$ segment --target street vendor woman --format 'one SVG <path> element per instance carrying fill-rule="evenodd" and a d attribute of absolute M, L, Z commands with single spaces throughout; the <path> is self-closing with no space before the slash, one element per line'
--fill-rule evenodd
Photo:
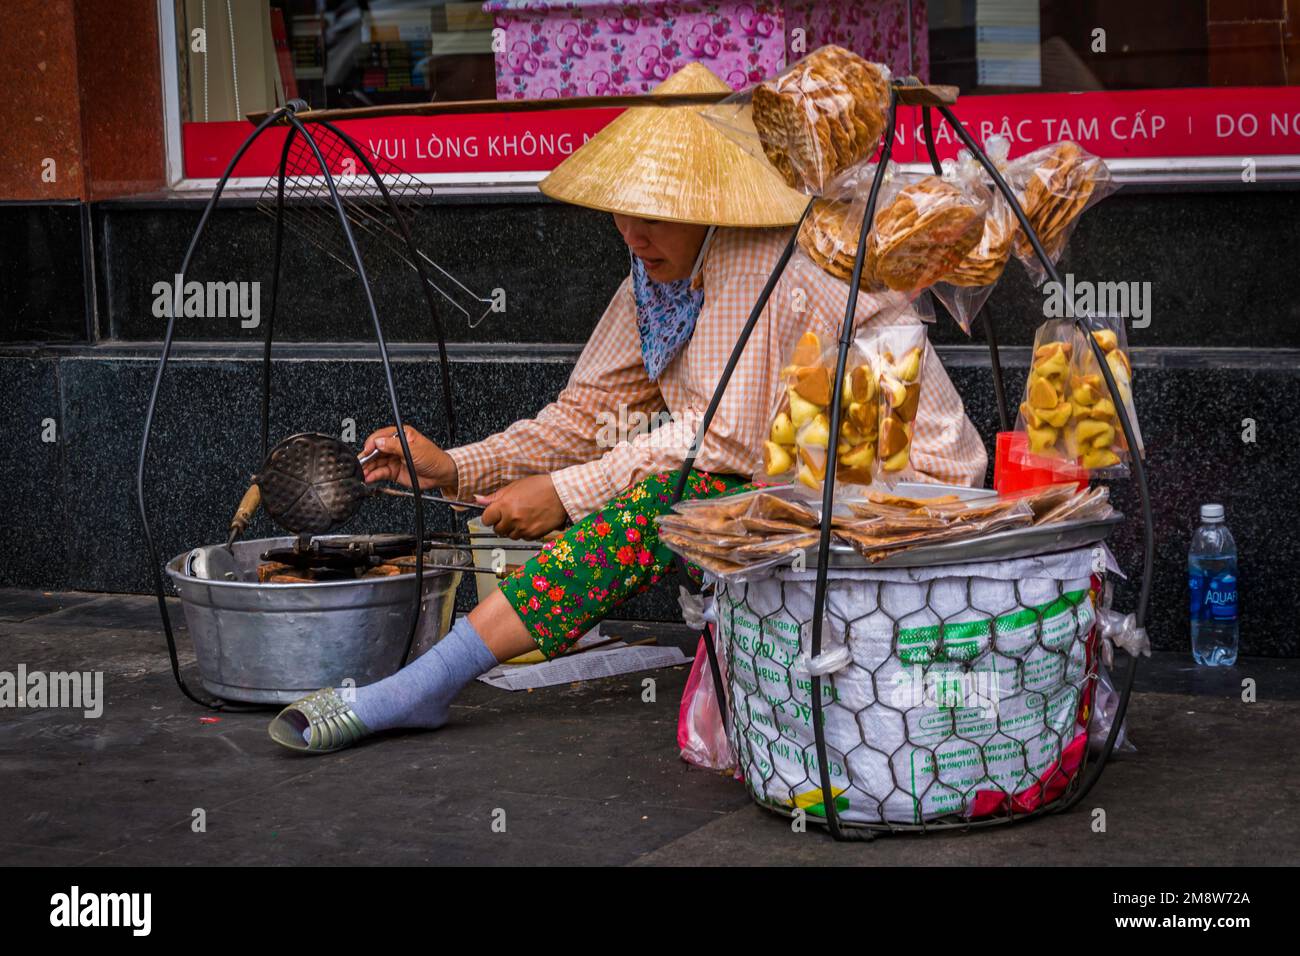
<path fill-rule="evenodd" d="M 462 687 L 497 663 L 538 648 L 549 658 L 561 653 L 624 601 L 671 573 L 674 557 L 657 538 L 655 518 L 668 510 L 677 474 L 743 325 L 809 199 L 788 187 L 770 167 L 719 132 L 692 107 L 635 107 L 624 112 L 543 180 L 541 190 L 551 198 L 609 212 L 631 255 L 631 271 L 618 288 L 557 399 L 536 415 L 474 444 L 444 451 L 408 425 L 407 434 L 417 474 L 409 476 L 392 426 L 371 434 L 363 451 L 381 453 L 365 465 L 367 482 L 387 480 L 489 503 L 482 520 L 505 537 L 534 539 L 563 530 L 432 649 L 395 674 L 347 695 L 324 689 L 290 705 L 270 724 L 272 738 L 293 749 L 319 753 L 338 750 L 381 730 L 438 727 L 448 720 L 449 703 Z M 783 356 L 800 334 L 812 329 L 827 343 L 837 340 L 849 286 L 802 256 L 794 256 L 779 281 L 722 398 L 686 486 L 686 498 L 721 495 L 741 488 L 759 468 Z M 987 454 L 935 352 L 928 345 L 908 478 L 975 486 L 983 480 Z M 616 443 L 606 441 L 608 415 L 669 413 L 665 425 Z M 657 92 L 727 91 L 726 85 L 703 66 L 692 63 L 661 84 Z M 861 292 L 857 312 L 859 326 L 920 322 L 912 312 L 884 314 L 883 299 Z"/>

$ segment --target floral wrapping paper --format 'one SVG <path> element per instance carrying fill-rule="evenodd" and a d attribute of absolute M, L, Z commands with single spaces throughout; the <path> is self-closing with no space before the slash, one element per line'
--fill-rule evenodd
<path fill-rule="evenodd" d="M 502 48 L 495 54 L 497 99 L 545 98 L 646 93 L 688 62 L 701 62 L 736 90 L 767 79 L 804 54 L 832 42 L 871 60 L 887 64 L 896 75 L 928 76 L 926 0 L 780 0 L 776 2 L 652 2 L 613 4 L 599 0 L 488 0 L 483 8 L 505 32 Z M 795 29 L 803 29 L 804 48 L 796 52 L 789 49 Z"/>

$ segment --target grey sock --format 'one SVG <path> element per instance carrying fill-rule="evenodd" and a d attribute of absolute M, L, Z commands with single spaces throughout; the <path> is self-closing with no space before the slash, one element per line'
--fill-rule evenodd
<path fill-rule="evenodd" d="M 460 617 L 444 638 L 423 655 L 394 674 L 373 684 L 356 689 L 352 709 L 369 730 L 378 731 L 394 728 L 436 728 L 447 722 L 449 703 L 465 685 L 499 663 L 465 616 Z M 304 731 L 304 739 L 309 739 L 310 728 Z"/>

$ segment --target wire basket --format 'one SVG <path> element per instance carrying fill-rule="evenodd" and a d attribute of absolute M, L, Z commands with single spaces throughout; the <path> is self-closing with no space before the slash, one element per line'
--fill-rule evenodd
<path fill-rule="evenodd" d="M 828 573 L 821 654 L 809 654 L 817 581 L 816 571 L 779 568 L 716 583 L 715 612 L 729 686 L 729 735 L 738 766 L 755 801 L 778 812 L 825 819 L 817 735 L 813 720 L 813 677 L 819 677 L 825 759 L 835 809 L 841 824 L 898 831 L 1035 811 L 1075 786 L 1088 750 L 1089 705 L 1096 676 L 1095 605 L 1101 586 L 1093 547 L 1044 556 L 973 564 L 899 569 L 833 568 Z"/>

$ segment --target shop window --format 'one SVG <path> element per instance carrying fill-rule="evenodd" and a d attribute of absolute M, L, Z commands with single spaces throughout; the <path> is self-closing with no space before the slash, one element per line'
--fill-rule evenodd
<path fill-rule="evenodd" d="M 968 94 L 1011 92 L 1066 92 L 1242 86 L 1283 86 L 1300 80 L 1300 4 L 1281 0 L 967 0 L 927 0 L 927 21 L 933 82 L 957 84 Z"/>
<path fill-rule="evenodd" d="M 212 177 L 247 131 L 242 118 L 299 97 L 315 108 L 349 108 L 435 101 L 590 96 L 646 92 L 686 62 L 703 62 L 736 90 L 770 76 L 817 45 L 837 43 L 906 75 L 962 88 L 962 114 L 986 132 L 1012 116 L 1034 116 L 1033 136 L 1022 123 L 1019 147 L 1026 148 L 1060 131 L 1110 159 L 1300 153 L 1300 3 L 1290 0 L 683 0 L 674 4 L 648 0 L 476 0 L 159 0 L 170 9 L 176 33 L 176 87 L 185 177 Z M 411 147 L 401 154 L 416 174 L 474 182 L 543 173 L 564 158 L 561 153 L 518 156 L 508 163 L 468 162 L 463 151 Z M 425 148 L 452 127 L 463 132 L 471 126 L 397 117 L 384 129 L 368 128 L 381 137 L 422 137 Z M 568 125 L 572 144 L 612 117 L 574 109 L 545 121 L 554 141 Z M 497 117 L 495 129 L 542 136 L 535 113 Z M 1101 129 L 1118 112 L 1133 115 L 1137 129 Z M 243 176 L 266 176 L 265 163 L 251 155 Z M 902 137 L 903 159 L 917 158 L 914 137 Z M 1064 92 L 1094 95 L 1067 101 L 1047 98 Z M 1249 97 L 1223 92 L 1240 87 L 1254 88 Z"/>

